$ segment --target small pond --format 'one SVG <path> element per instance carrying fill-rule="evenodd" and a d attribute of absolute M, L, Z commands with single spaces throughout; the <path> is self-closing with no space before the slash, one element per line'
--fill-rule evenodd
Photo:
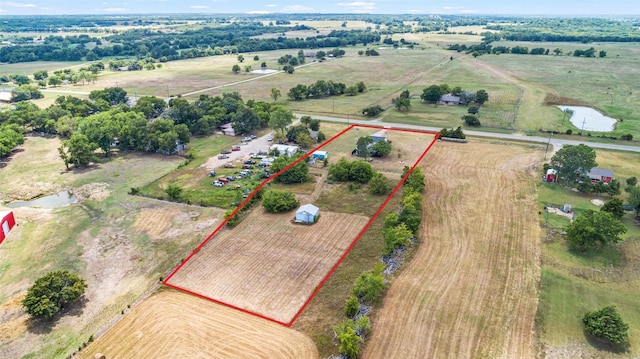
<path fill-rule="evenodd" d="M 10 208 L 27 207 L 56 208 L 64 206 L 75 203 L 78 201 L 77 197 L 71 194 L 67 191 L 62 191 L 56 194 L 42 197 L 29 201 L 15 201 L 5 204 L 5 206 Z"/>
<path fill-rule="evenodd" d="M 563 112 L 567 109 L 573 111 L 573 115 L 571 116 L 570 121 L 576 128 L 587 131 L 606 132 L 614 131 L 617 120 L 611 117 L 605 116 L 593 108 L 578 106 L 558 106 Z"/>

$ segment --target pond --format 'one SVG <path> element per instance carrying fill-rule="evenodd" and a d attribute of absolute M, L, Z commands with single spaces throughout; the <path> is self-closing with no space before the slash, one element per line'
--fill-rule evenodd
<path fill-rule="evenodd" d="M 5 206 L 10 208 L 29 207 L 54 208 L 60 207 L 75 203 L 78 201 L 77 197 L 71 194 L 67 191 L 62 191 L 56 194 L 42 197 L 29 201 L 14 201 L 6 204 Z"/>
<path fill-rule="evenodd" d="M 567 109 L 573 111 L 573 115 L 571 116 L 570 121 L 575 127 L 581 130 L 603 132 L 609 132 L 615 130 L 616 119 L 606 116 L 594 109 L 589 107 L 575 106 L 558 106 L 563 112 Z"/>

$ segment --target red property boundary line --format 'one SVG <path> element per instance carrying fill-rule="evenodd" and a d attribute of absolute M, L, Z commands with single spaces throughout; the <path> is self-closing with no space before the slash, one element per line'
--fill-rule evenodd
<path fill-rule="evenodd" d="M 188 257 L 170 273 L 162 283 L 164 285 L 212 302 L 282 325 L 290 328 L 337 269 L 342 262 L 377 218 L 388 203 L 395 195 L 403 185 L 408 177 L 422 160 L 440 137 L 439 133 L 435 132 L 379 126 L 354 124 L 341 131 L 321 145 L 310 151 L 275 174 L 266 179 L 225 219 L 208 235 L 202 243 L 195 248 Z M 357 127 L 404 132 L 408 132 L 429 135 L 435 135 L 433 139 L 401 180 L 359 233 L 342 255 L 325 276 L 300 309 L 289 322 L 283 322 L 236 306 L 169 283 L 172 277 L 218 233 L 226 224 L 235 215 L 252 199 L 254 195 L 268 183 L 285 171 L 311 156 L 313 152 L 321 149 L 326 146 L 345 133 Z"/>

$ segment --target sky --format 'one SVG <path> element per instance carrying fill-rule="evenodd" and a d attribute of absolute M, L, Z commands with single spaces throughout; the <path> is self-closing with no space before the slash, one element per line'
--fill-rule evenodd
<path fill-rule="evenodd" d="M 615 1 L 593 0 L 436 0 L 374 0 L 370 1 L 324 0 L 317 1 L 289 0 L 138 0 L 114 1 L 88 0 L 24 0 L 10 1 L 0 0 L 0 17 L 4 15 L 50 15 L 73 14 L 130 14 L 153 13 L 330 13 L 411 14 L 459 14 L 552 15 L 640 15 L 640 0 L 619 0 Z"/>

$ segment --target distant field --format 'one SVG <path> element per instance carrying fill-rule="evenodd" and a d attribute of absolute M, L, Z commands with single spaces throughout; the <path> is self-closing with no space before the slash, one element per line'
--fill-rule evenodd
<path fill-rule="evenodd" d="M 12 64 L 7 64 L 3 63 L 0 67 L 0 76 L 7 75 L 16 75 L 14 74 L 29 75 L 27 76 L 33 75 L 34 72 L 42 70 L 47 70 L 51 73 L 56 70 L 67 68 L 72 68 L 83 64 L 87 62 L 61 62 L 37 61 L 35 62 L 27 62 Z"/>

